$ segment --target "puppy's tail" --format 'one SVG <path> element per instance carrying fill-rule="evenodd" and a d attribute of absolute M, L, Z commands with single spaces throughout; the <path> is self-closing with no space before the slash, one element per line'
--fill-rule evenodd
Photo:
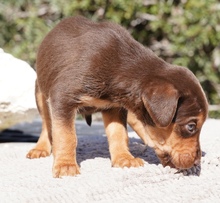
<path fill-rule="evenodd" d="M 92 115 L 85 115 L 85 119 L 87 124 L 90 126 L 91 126 L 92 122 Z"/>

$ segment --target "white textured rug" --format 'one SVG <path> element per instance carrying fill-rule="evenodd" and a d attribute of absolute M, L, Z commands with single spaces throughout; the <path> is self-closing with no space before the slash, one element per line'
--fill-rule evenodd
<path fill-rule="evenodd" d="M 5 203 L 18 202 L 25 203 L 32 202 L 30 203 L 40 202 L 45 203 L 49 202 L 53 203 L 74 202 L 78 203 L 95 202 L 111 203 L 136 202 L 166 202 L 190 203 L 194 202 L 205 203 L 209 202 L 214 203 L 220 202 L 220 120 L 209 119 L 204 125 L 201 137 L 201 145 L 203 153 L 200 176 L 196 176 L 195 171 L 190 172 L 195 175 L 185 176 L 181 173 L 175 173 L 176 171 L 168 167 L 163 168 L 156 157 L 153 150 L 144 146 L 134 133 L 130 132 L 130 146 L 132 153 L 136 156 L 143 157 L 146 161 L 144 167 L 126 169 L 111 168 L 106 136 L 79 136 L 78 155 L 78 162 L 81 166 L 81 175 L 74 177 L 67 177 L 60 179 L 56 179 L 52 178 L 52 157 L 30 160 L 25 158 L 26 153 L 35 145 L 32 143 L 4 143 L 0 144 L 0 202 Z"/>

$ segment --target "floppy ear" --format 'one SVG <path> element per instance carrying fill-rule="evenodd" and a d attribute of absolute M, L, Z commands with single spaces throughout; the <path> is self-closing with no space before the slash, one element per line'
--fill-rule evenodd
<path fill-rule="evenodd" d="M 172 121 L 176 111 L 179 97 L 178 91 L 175 89 L 173 85 L 164 83 L 162 84 L 154 84 L 152 82 L 150 86 L 146 88 L 142 95 L 142 100 L 144 104 L 144 105 L 152 119 L 155 124 L 160 127 L 165 127 L 169 125 Z"/>

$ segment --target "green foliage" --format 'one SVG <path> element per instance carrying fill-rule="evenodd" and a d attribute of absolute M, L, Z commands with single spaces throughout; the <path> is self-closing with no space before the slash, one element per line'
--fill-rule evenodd
<path fill-rule="evenodd" d="M 83 15 L 95 21 L 106 19 L 113 21 L 122 25 L 127 28 L 136 40 L 152 49 L 155 53 L 169 62 L 187 67 L 193 71 L 201 83 L 206 93 L 211 104 L 220 104 L 220 4 L 218 0 L 201 1 L 189 0 L 138 0 L 134 1 L 128 0 L 31 0 L 2 0 L 0 4 L 0 47 L 18 57 L 29 62 L 33 67 L 35 62 L 37 49 L 44 36 L 63 18 L 75 15 Z M 219 115 L 219 113 L 212 113 L 212 115 Z"/>

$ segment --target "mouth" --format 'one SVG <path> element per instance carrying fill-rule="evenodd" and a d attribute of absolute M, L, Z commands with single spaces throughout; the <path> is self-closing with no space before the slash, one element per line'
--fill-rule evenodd
<path fill-rule="evenodd" d="M 200 160 L 196 159 L 195 161 L 194 159 L 191 155 L 187 153 L 185 154 L 180 154 L 177 156 L 171 156 L 170 154 L 166 153 L 162 154 L 157 157 L 160 159 L 161 163 L 164 167 L 169 166 L 172 168 L 176 168 L 178 170 L 184 170 L 189 169 L 193 167 L 197 167 L 200 166 Z"/>
<path fill-rule="evenodd" d="M 172 161 L 172 157 L 167 153 L 165 153 L 161 155 L 158 155 L 159 160 L 160 158 L 161 163 L 164 167 L 169 166 L 172 168 L 176 168 Z"/>

